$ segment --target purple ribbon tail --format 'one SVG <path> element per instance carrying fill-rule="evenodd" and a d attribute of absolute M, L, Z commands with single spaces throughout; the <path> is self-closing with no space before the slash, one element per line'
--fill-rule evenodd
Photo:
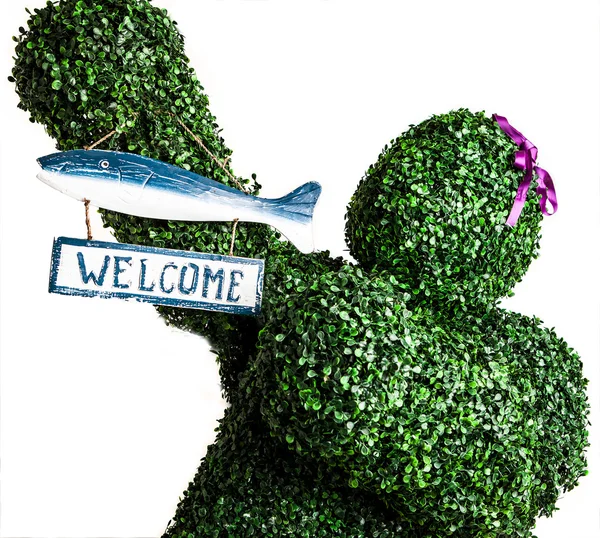
<path fill-rule="evenodd" d="M 536 194 L 541 195 L 540 206 L 542 212 L 546 217 L 556 213 L 558 207 L 556 193 L 554 185 L 551 176 L 545 169 L 535 166 L 534 169 L 538 177 L 537 181 L 539 186 L 536 189 Z M 548 213 L 546 206 L 549 201 L 553 209 L 553 213 Z"/>
<path fill-rule="evenodd" d="M 505 224 L 511 227 L 515 226 L 518 219 L 524 206 L 524 201 L 519 201 L 515 200 L 514 204 Z"/>
<path fill-rule="evenodd" d="M 492 118 L 496 121 L 501 129 L 516 143 L 519 148 L 515 155 L 515 167 L 525 171 L 525 176 L 518 188 L 511 211 L 506 222 L 511 227 L 515 225 L 521 213 L 525 203 L 527 192 L 531 183 L 534 171 L 538 175 L 536 193 L 542 197 L 539 202 L 542 213 L 547 216 L 556 213 L 558 207 L 555 188 L 552 179 L 547 171 L 539 167 L 534 165 L 537 158 L 537 149 L 534 144 L 524 137 L 524 135 L 514 128 L 505 117 L 493 114 Z M 546 207 L 548 200 L 553 208 L 553 213 L 548 213 Z"/>
<path fill-rule="evenodd" d="M 532 174 L 528 169 L 526 172 L 525 177 L 519 186 L 515 198 L 511 211 L 505 224 L 512 227 L 515 226 L 525 204 L 527 193 L 532 180 Z"/>

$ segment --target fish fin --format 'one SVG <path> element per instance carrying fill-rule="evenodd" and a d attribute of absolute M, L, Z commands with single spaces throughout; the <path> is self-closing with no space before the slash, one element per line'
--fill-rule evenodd
<path fill-rule="evenodd" d="M 277 209 L 278 216 L 276 228 L 303 253 L 311 253 L 314 249 L 312 220 L 314 210 L 322 190 L 321 185 L 316 182 L 308 182 L 293 191 L 287 195 L 278 199 L 272 200 L 272 202 Z"/>
<path fill-rule="evenodd" d="M 297 188 L 288 194 L 280 198 L 272 200 L 279 210 L 298 216 L 298 220 L 304 221 L 312 219 L 313 212 L 322 190 L 321 184 L 314 182 L 308 182 Z M 296 218 L 291 215 L 290 218 Z"/>

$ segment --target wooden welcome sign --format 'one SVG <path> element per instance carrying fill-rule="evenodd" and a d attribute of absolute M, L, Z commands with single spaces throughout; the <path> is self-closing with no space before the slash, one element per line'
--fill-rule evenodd
<path fill-rule="evenodd" d="M 117 298 L 170 306 L 220 311 L 237 314 L 258 314 L 260 310 L 263 280 L 264 264 L 263 260 L 166 249 L 161 248 L 59 237 L 54 242 L 50 277 L 49 292 L 74 296 Z"/>

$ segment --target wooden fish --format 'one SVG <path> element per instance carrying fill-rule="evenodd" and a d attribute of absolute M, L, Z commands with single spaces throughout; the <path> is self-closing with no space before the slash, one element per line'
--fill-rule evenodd
<path fill-rule="evenodd" d="M 176 166 L 135 154 L 101 150 L 73 150 L 48 155 L 37 159 L 42 169 L 37 178 L 59 191 L 80 201 L 86 199 L 94 206 L 136 216 L 158 219 L 190 221 L 231 221 L 235 219 L 271 225 L 285 235 L 302 253 L 314 251 L 312 228 L 313 211 L 321 192 L 320 183 L 308 182 L 281 198 L 267 199 L 253 196 Z"/>

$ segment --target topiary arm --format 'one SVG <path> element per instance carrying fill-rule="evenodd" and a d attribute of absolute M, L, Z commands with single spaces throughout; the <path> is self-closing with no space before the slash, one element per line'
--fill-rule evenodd
<path fill-rule="evenodd" d="M 16 46 L 16 59 L 10 80 L 14 82 L 20 99 L 19 107 L 30 113 L 30 121 L 42 124 L 61 150 L 85 147 L 109 133 L 116 132 L 102 144 L 108 149 L 138 153 L 180 166 L 234 187 L 233 173 L 227 161 L 231 154 L 208 107 L 208 99 L 185 54 L 183 38 L 166 12 L 145 1 L 111 0 L 101 3 L 66 0 L 31 11 L 27 30 L 21 27 Z M 100 210 L 105 226 L 113 228 L 115 237 L 122 242 L 224 254 L 229 251 L 232 228 L 230 223 L 193 223 L 154 220 Z M 243 369 L 259 329 L 259 321 L 216 313 L 160 307 L 159 311 L 169 323 L 205 336 L 218 351 L 221 364 L 231 361 L 240 365 L 224 366 L 225 370 L 232 370 L 226 377 L 235 378 L 233 371 Z M 275 233 L 268 226 L 239 222 L 234 251 L 241 256 L 266 258 L 270 243 L 278 242 Z M 254 179 L 239 181 L 249 193 L 257 194 L 259 186 Z M 190 135 L 190 131 L 200 138 L 204 148 Z"/>

